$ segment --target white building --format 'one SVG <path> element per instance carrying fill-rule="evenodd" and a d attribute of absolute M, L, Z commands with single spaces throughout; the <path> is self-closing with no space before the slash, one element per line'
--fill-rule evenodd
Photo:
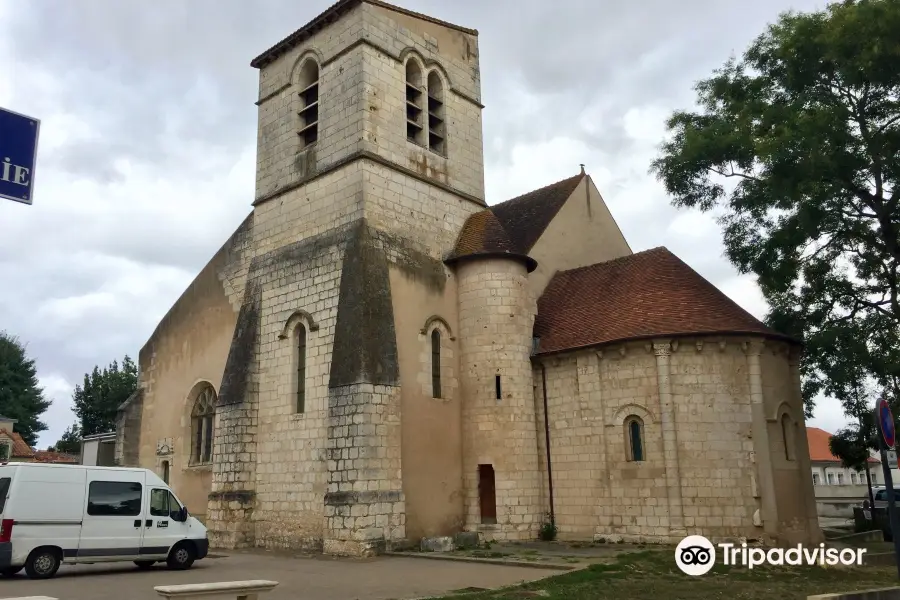
<path fill-rule="evenodd" d="M 842 465 L 841 460 L 831 453 L 829 443 L 832 434 L 822 429 L 807 427 L 807 433 L 813 481 L 819 517 L 852 517 L 852 506 L 860 504 L 868 495 L 865 471 L 847 468 Z M 869 472 L 873 486 L 884 485 L 884 478 L 880 461 L 872 457 L 869 462 Z M 894 483 L 900 483 L 900 474 L 895 468 L 891 473 Z"/>

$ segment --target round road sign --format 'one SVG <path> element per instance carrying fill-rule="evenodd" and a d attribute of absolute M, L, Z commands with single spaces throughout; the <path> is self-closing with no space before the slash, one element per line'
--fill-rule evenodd
<path fill-rule="evenodd" d="M 895 436 L 895 430 L 893 417 L 889 406 L 886 400 L 882 398 L 878 401 L 876 409 L 880 429 L 885 443 L 889 449 L 893 449 L 896 441 Z"/>

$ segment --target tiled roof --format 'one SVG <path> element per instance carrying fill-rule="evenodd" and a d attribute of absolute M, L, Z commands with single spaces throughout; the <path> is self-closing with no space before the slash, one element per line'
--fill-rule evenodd
<path fill-rule="evenodd" d="M 784 339 L 790 339 L 768 328 L 665 248 L 660 247 L 595 265 L 556 273 L 538 301 L 538 313 L 535 324 L 535 335 L 540 337 L 539 354 L 549 353 L 629 339 L 696 334 L 749 333 Z"/>
<path fill-rule="evenodd" d="M 35 451 L 34 456 L 35 462 L 61 464 L 79 464 L 79 457 L 68 454 L 56 452 L 44 451 Z"/>
<path fill-rule="evenodd" d="M 839 458 L 833 455 L 830 449 L 829 444 L 832 434 L 819 428 L 811 427 L 807 427 L 807 435 L 810 459 L 811 461 L 828 462 L 842 462 Z M 868 458 L 869 463 L 879 463 L 881 462 L 873 458 Z"/>
<path fill-rule="evenodd" d="M 5 429 L 0 429 L 0 436 L 4 436 L 10 438 L 13 443 L 11 458 L 30 458 L 34 456 L 34 451 L 22 438 L 17 432 L 12 432 Z"/>
<path fill-rule="evenodd" d="M 510 239 L 508 234 L 494 213 L 487 209 L 471 215 L 468 219 L 461 230 L 454 249 L 445 262 L 452 263 L 463 258 L 478 256 L 490 256 L 507 255 L 518 258 L 527 263 L 529 271 L 535 268 L 536 262 L 518 251 Z"/>
<path fill-rule="evenodd" d="M 582 173 L 493 206 L 472 215 L 468 218 L 447 261 L 451 263 L 461 258 L 482 255 L 495 256 L 499 254 L 509 254 L 519 256 L 526 260 L 529 271 L 535 270 L 537 263 L 527 255 L 585 175 Z"/>
<path fill-rule="evenodd" d="M 466 28 L 390 4 L 381 0 L 339 0 L 302 27 L 267 50 L 253 60 L 250 65 L 255 68 L 262 68 L 301 43 L 318 31 L 331 24 L 351 9 L 364 2 L 403 14 L 473 35 L 478 35 L 477 30 Z"/>
<path fill-rule="evenodd" d="M 581 173 L 574 176 L 490 207 L 490 209 L 497 217 L 513 243 L 520 253 L 527 254 L 538 240 L 546 228 L 581 181 L 585 174 Z"/>

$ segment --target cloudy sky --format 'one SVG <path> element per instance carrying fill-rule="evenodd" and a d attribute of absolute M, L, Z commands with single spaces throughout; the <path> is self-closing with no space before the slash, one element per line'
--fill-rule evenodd
<path fill-rule="evenodd" d="M 86 371 L 129 353 L 134 358 L 162 315 L 251 208 L 254 181 L 257 74 L 248 61 L 325 9 L 334 0 L 77 0 L 0 0 L 1 106 L 42 120 L 34 206 L 0 201 L 0 326 L 25 341 L 53 406 L 44 417 L 51 428 L 41 436 L 40 447 L 52 444 L 73 420 L 71 391 Z M 818 10 L 825 3 L 812 0 L 693 0 L 689 2 L 588 0 L 399 0 L 401 6 L 480 30 L 487 199 L 492 204 L 576 173 L 580 162 L 586 165 L 635 251 L 664 244 L 759 318 L 766 309 L 752 278 L 740 277 L 724 258 L 720 232 L 712 216 L 671 208 L 663 188 L 647 172 L 664 134 L 664 120 L 672 110 L 693 105 L 692 84 L 738 53 L 785 9 Z M 812 425 L 833 430 L 845 421 L 838 406 L 822 400 Z"/>

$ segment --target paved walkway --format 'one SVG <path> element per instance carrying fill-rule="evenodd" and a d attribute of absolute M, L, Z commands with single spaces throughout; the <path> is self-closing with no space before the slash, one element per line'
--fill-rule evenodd
<path fill-rule="evenodd" d="M 152 590 L 154 586 L 163 585 L 256 579 L 267 579 L 281 582 L 273 592 L 260 596 L 261 600 L 381 600 L 419 598 L 442 595 L 465 588 L 494 588 L 547 577 L 558 573 L 552 570 L 395 557 L 382 557 L 358 560 L 301 557 L 253 551 L 231 553 L 225 557 L 198 561 L 190 571 L 173 572 L 160 565 L 149 571 L 138 571 L 132 563 L 73 566 L 63 566 L 54 579 L 45 581 L 30 581 L 23 574 L 0 583 L 0 598 L 31 596 L 47 596 L 64 600 L 148 600 L 161 598 Z"/>

